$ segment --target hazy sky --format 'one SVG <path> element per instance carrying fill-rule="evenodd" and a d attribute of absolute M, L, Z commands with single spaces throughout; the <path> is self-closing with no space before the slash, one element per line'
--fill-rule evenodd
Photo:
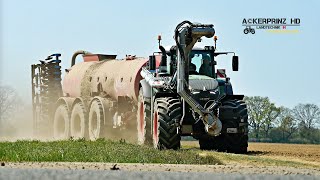
<path fill-rule="evenodd" d="M 320 48 L 320 11 L 320 1 L 315 0 L 303 1 L 270 1 L 212 1 L 208 0 L 196 1 L 113 1 L 95 0 L 91 1 L 71 0 L 56 0 L 52 1 L 34 0 L 0 0 L 1 14 L 1 54 L 1 67 L 0 84 L 13 86 L 26 101 L 31 101 L 31 91 L 30 64 L 34 63 L 52 53 L 62 53 L 63 69 L 70 67 L 70 59 L 74 51 L 82 49 L 97 53 L 117 53 L 121 59 L 126 53 L 146 57 L 154 51 L 157 51 L 157 35 L 161 34 L 163 38 L 163 45 L 173 45 L 173 31 L 177 24 L 184 20 L 189 20 L 193 22 L 210 23 L 214 24 L 218 38 L 217 50 L 222 51 L 235 51 L 240 58 L 240 72 L 231 72 L 231 56 L 221 57 L 218 61 L 218 67 L 226 69 L 228 75 L 231 79 L 235 93 L 251 96 L 268 96 L 277 105 L 292 107 L 299 103 L 314 103 L 320 106 L 320 59 L 318 55 Z M 264 30 L 256 30 L 256 34 L 243 34 L 242 18 L 301 18 L 299 33 L 283 34 L 270 33 Z M 214 41 L 208 40 L 202 44 L 208 44 Z"/>

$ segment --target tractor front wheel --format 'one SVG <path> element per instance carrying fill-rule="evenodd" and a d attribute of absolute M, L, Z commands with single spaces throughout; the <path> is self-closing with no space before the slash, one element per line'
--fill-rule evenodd
<path fill-rule="evenodd" d="M 152 140 L 151 136 L 150 125 L 150 113 L 151 115 L 150 106 L 150 100 L 148 101 L 143 95 L 143 91 L 144 90 L 140 89 L 138 99 L 137 121 L 136 126 L 137 124 L 137 140 L 138 144 L 142 145 L 143 144 L 147 145 L 151 144 L 151 140 Z"/>
<path fill-rule="evenodd" d="M 177 131 L 176 120 L 180 120 L 181 116 L 181 103 L 179 99 L 170 97 L 167 97 L 163 98 L 157 98 L 155 102 L 153 117 L 153 131 L 152 135 L 153 139 L 153 144 L 154 148 L 159 149 L 179 149 L 181 145 L 180 144 L 181 137 L 180 136 Z"/>

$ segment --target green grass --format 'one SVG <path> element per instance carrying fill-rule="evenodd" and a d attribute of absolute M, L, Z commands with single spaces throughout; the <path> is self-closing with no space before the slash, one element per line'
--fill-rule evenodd
<path fill-rule="evenodd" d="M 31 141 L 4 142 L 0 142 L 0 161 L 11 162 L 26 162 L 30 161 L 43 162 L 103 162 L 126 163 L 155 163 L 178 164 L 221 164 L 223 163 L 212 156 L 201 156 L 197 153 L 189 150 L 181 150 L 177 151 L 171 150 L 166 150 L 160 151 L 149 147 L 130 144 L 123 142 L 116 142 L 100 139 L 96 141 L 74 140 L 49 142 Z"/>

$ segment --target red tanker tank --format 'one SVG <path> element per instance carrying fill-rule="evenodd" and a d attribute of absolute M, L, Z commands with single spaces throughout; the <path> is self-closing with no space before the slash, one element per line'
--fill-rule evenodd
<path fill-rule="evenodd" d="M 87 97 L 97 95 L 103 93 L 115 100 L 118 100 L 118 97 L 127 97 L 131 99 L 136 100 L 138 93 L 139 83 L 142 78 L 140 74 L 141 69 L 144 64 L 148 61 L 144 58 L 128 58 L 120 60 L 114 59 L 110 59 L 110 57 L 106 55 L 91 54 L 89 55 L 85 55 L 84 58 L 85 62 L 81 62 L 74 65 L 68 71 L 64 78 L 63 83 L 63 90 L 64 94 L 70 97 Z"/>
<path fill-rule="evenodd" d="M 116 55 L 91 54 L 85 51 L 76 51 L 71 60 L 71 68 L 67 69 L 62 85 L 63 96 L 59 98 L 55 106 L 55 112 L 52 112 L 54 118 L 52 123 L 53 129 L 53 137 L 56 139 L 66 139 L 70 137 L 77 138 L 87 138 L 93 140 L 99 138 L 105 137 L 114 130 L 124 129 L 128 132 L 133 131 L 137 131 L 136 118 L 140 81 L 142 78 L 140 74 L 142 67 L 145 66 L 148 59 L 131 56 L 127 56 L 123 59 L 116 59 Z M 83 54 L 84 62 L 75 63 L 76 56 Z M 156 66 L 160 65 L 160 56 L 156 56 Z"/>

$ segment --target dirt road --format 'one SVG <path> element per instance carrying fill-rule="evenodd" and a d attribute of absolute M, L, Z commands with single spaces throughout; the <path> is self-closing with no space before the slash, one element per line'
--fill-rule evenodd
<path fill-rule="evenodd" d="M 268 166 L 255 166 L 235 164 L 223 165 L 196 165 L 174 164 L 154 164 L 118 163 L 115 169 L 119 168 L 119 170 L 124 171 L 143 171 L 172 172 L 196 172 L 217 173 L 221 173 L 252 174 L 259 174 L 282 175 L 307 175 L 320 176 L 320 172 L 319 169 L 314 169 L 298 168 L 290 167 Z M 72 162 L 26 162 L 24 163 L 6 163 L 2 168 L 34 169 L 60 169 L 79 170 L 83 169 L 90 170 L 110 170 L 114 167 L 115 163 L 94 163 Z"/>
<path fill-rule="evenodd" d="M 48 169 L 17 169 L 5 168 L 0 170 L 0 179 L 4 179 L 9 180 L 14 179 L 21 179 L 25 180 L 32 179 L 69 179 L 83 179 L 98 180 L 102 179 L 123 180 L 133 179 L 142 180 L 167 180 L 171 179 L 178 180 L 183 180 L 187 179 L 194 180 L 194 179 L 209 180 L 215 179 L 220 180 L 250 180 L 254 179 L 265 180 L 298 180 L 313 180 L 320 179 L 316 176 L 300 175 L 289 175 L 285 176 L 277 175 L 255 174 L 254 175 L 242 174 L 233 174 L 217 173 L 195 172 L 183 173 L 185 172 L 164 172 L 154 171 L 150 172 L 146 171 L 127 171 L 95 170 L 84 170 Z"/>

